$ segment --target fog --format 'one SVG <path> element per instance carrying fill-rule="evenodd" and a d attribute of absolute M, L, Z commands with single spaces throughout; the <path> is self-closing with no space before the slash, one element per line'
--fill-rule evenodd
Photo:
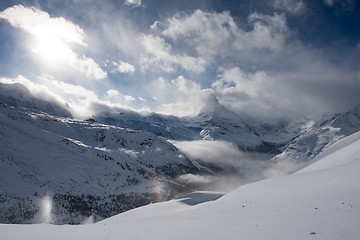
<path fill-rule="evenodd" d="M 273 177 L 285 174 L 298 166 L 289 161 L 278 162 L 271 159 L 275 155 L 259 153 L 251 153 L 242 151 L 235 145 L 231 143 L 223 141 L 211 141 L 199 140 L 197 141 L 176 141 L 172 143 L 188 157 L 199 162 L 200 164 L 213 172 L 213 174 L 201 175 L 185 174 L 177 178 L 178 181 L 189 186 L 195 190 L 207 190 L 227 192 L 241 185 L 267 178 Z"/>

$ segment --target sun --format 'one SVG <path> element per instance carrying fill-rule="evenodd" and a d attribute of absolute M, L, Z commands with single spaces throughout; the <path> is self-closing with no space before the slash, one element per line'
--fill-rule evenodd
<path fill-rule="evenodd" d="M 53 61 L 58 60 L 62 60 L 62 61 L 66 60 L 69 56 L 69 50 L 65 43 L 62 41 L 58 39 L 50 38 L 41 38 L 43 39 L 38 39 L 33 50 L 38 55 L 46 60 Z"/>
<path fill-rule="evenodd" d="M 81 45 L 86 45 L 82 40 L 78 33 L 68 26 L 59 20 L 52 24 L 45 22 L 36 26 L 32 29 L 33 39 L 31 42 L 31 47 L 34 53 L 42 59 L 48 63 L 57 63 L 61 61 L 72 61 L 76 56 L 76 55 L 71 48 L 70 43 L 77 43 Z"/>
<path fill-rule="evenodd" d="M 35 53 L 46 61 L 50 62 L 63 61 L 69 60 L 74 57 L 74 53 L 63 39 L 53 36 L 46 34 L 40 34 L 38 35 L 37 35 L 35 40 L 33 44 L 33 52 Z"/>

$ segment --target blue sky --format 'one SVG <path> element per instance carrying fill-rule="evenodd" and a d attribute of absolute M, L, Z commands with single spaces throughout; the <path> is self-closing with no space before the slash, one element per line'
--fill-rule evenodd
<path fill-rule="evenodd" d="M 349 109 L 360 103 L 360 27 L 360 2 L 355 0 L 273 0 L 237 1 L 197 0 L 166 1 L 154 0 L 82 0 L 62 1 L 58 0 L 38 1 L 0 1 L 0 82 L 20 82 L 27 86 L 34 95 L 68 104 L 81 116 L 87 116 L 103 109 L 128 108 L 145 111 L 153 111 L 180 116 L 197 114 L 204 107 L 213 104 L 214 96 L 225 106 L 242 115 L 268 119 L 275 118 L 307 116 Z"/>

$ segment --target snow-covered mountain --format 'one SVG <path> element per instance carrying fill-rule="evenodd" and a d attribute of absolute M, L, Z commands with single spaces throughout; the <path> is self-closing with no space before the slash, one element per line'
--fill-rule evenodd
<path fill-rule="evenodd" d="M 267 239 L 322 239 L 327 240 L 350 239 L 358 239 L 360 235 L 360 230 L 358 226 L 360 219 L 360 179 L 358 175 L 360 168 L 360 131 L 339 141 L 328 148 L 316 158 L 292 174 L 265 180 L 242 186 L 227 194 L 204 192 L 198 192 L 167 202 L 153 204 L 129 211 L 97 223 L 79 226 L 57 226 L 44 224 L 38 225 L 0 225 L 0 238 L 5 239 L 85 239 L 89 240 L 96 239 L 207 239 L 237 239 L 242 238 L 258 240 Z"/>
<path fill-rule="evenodd" d="M 318 120 L 311 120 L 304 123 L 301 128 L 296 137 L 293 138 L 285 147 L 283 152 L 274 158 L 276 161 L 283 161 L 285 160 L 290 161 L 303 162 L 312 159 L 321 153 L 325 149 L 340 139 L 353 133 L 360 131 L 360 105 L 351 110 L 346 112 L 323 116 Z"/>
<path fill-rule="evenodd" d="M 280 148 L 284 146 L 288 141 L 297 135 L 301 123 L 293 124 L 290 126 L 294 129 L 289 128 L 290 125 L 282 123 L 278 124 L 250 124 L 245 121 L 238 115 L 220 104 L 214 95 L 213 98 L 200 112 L 196 117 L 183 117 L 181 118 L 154 113 L 147 115 L 142 115 L 128 110 L 112 112 L 106 111 L 93 116 L 94 121 L 133 129 L 149 131 L 156 135 L 165 137 L 165 138 L 179 141 L 200 140 L 223 140 L 235 144 L 239 149 L 252 152 L 270 153 L 275 154 L 280 153 Z"/>
<path fill-rule="evenodd" d="M 57 116 L 70 117 L 72 116 L 70 108 L 67 104 L 63 105 L 54 99 L 49 99 L 47 100 L 35 97 L 25 86 L 19 83 L 15 83 L 11 84 L 0 83 L 0 102 L 16 107 L 20 107 L 33 109 L 51 114 Z"/>
<path fill-rule="evenodd" d="M 80 223 L 84 217 L 94 215 L 98 220 L 132 208 L 152 202 L 169 199 L 179 192 L 186 190 L 186 186 L 179 184 L 175 180 L 179 175 L 191 173 L 197 174 L 202 173 L 212 174 L 195 162 L 190 160 L 169 142 L 148 132 L 123 128 L 67 118 L 57 117 L 29 109 L 9 106 L 0 102 L 0 199 L 0 222 L 32 222 L 39 210 L 39 204 L 45 196 L 51 195 L 57 207 L 54 211 L 64 218 L 57 218 L 57 223 Z"/>
<path fill-rule="evenodd" d="M 52 211 L 57 217 L 53 219 L 53 223 L 80 223 L 85 217 L 92 216 L 99 220 L 129 209 L 156 201 L 169 199 L 179 194 L 193 190 L 213 187 L 213 182 L 221 180 L 227 184 L 237 186 L 272 175 L 263 173 L 281 163 L 301 164 L 314 158 L 335 142 L 344 137 L 360 130 L 360 112 L 358 107 L 349 112 L 322 117 L 319 121 L 300 119 L 296 121 L 285 121 L 270 124 L 257 121 L 245 121 L 238 115 L 221 105 L 215 97 L 204 107 L 198 116 L 181 118 L 153 113 L 146 115 L 127 110 L 106 111 L 95 115 L 85 121 L 73 119 L 68 106 L 35 97 L 22 84 L 0 84 L 0 212 L 0 223 L 17 223 L 42 222 L 41 211 L 43 202 L 51 198 L 55 206 Z M 281 171 L 289 170 L 288 166 Z"/>

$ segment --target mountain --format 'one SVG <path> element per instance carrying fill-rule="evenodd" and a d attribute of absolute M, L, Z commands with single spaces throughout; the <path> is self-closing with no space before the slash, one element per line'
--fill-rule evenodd
<path fill-rule="evenodd" d="M 155 201 L 166 200 L 183 191 L 189 191 L 185 185 L 176 182 L 176 178 L 184 174 L 199 174 L 204 173 L 213 174 L 196 162 L 187 158 L 180 151 L 164 138 L 156 136 L 148 132 L 123 128 L 86 121 L 75 120 L 70 118 L 58 117 L 30 109 L 14 107 L 0 102 L 0 181 L 0 209 L 1 213 L 0 222 L 9 223 L 31 222 L 36 221 L 42 200 L 50 195 L 55 203 L 57 216 L 55 223 L 80 223 L 86 217 L 93 215 L 97 221 L 126 210 Z"/>
<path fill-rule="evenodd" d="M 148 131 L 156 135 L 164 137 L 168 139 L 180 141 L 205 140 L 223 140 L 234 144 L 240 149 L 246 151 L 276 154 L 280 153 L 280 148 L 282 147 L 297 134 L 297 131 L 291 131 L 287 128 L 281 125 L 258 124 L 252 125 L 243 120 L 240 116 L 221 105 L 214 95 L 210 101 L 200 112 L 196 117 L 181 117 L 181 118 L 154 113 L 147 115 L 143 115 L 129 110 L 115 111 L 113 112 L 107 111 L 99 113 L 92 117 L 91 120 L 101 123 L 119 126 L 134 129 Z M 278 137 L 270 137 L 272 135 Z"/>
<path fill-rule="evenodd" d="M 293 138 L 285 147 L 283 152 L 273 159 L 277 161 L 287 161 L 304 162 L 312 159 L 321 153 L 325 149 L 340 139 L 353 133 L 360 131 L 360 105 L 351 110 L 346 112 L 323 116 L 317 120 L 311 120 L 304 123 L 301 128 L 296 137 Z"/>
<path fill-rule="evenodd" d="M 38 225 L 0 225 L 0 232 L 2 239 L 77 239 L 153 239 L 237 239 L 242 238 L 258 240 L 265 239 L 322 239 L 327 240 L 350 239 L 358 239 L 360 232 L 358 225 L 360 218 L 360 179 L 358 175 L 360 168 L 360 131 L 333 144 L 322 153 L 307 164 L 291 174 L 244 185 L 229 193 L 225 194 L 209 192 L 198 192 L 166 202 L 153 204 L 132 210 L 97 223 L 79 226 L 57 226 L 44 224 Z"/>
<path fill-rule="evenodd" d="M 16 107 L 28 108 L 48 113 L 53 115 L 67 117 L 72 117 L 70 108 L 67 104 L 63 105 L 54 99 L 50 99 L 46 100 L 35 97 L 23 84 L 17 83 L 10 84 L 0 83 L 0 102 Z"/>
<path fill-rule="evenodd" d="M 281 173 L 315 158 L 338 140 L 360 130 L 360 120 L 359 107 L 347 112 L 323 117 L 317 120 L 299 119 L 295 121 L 281 121 L 271 124 L 243 118 L 220 104 L 214 95 L 197 116 L 180 118 L 153 113 L 145 115 L 132 111 L 119 109 L 106 111 L 97 114 L 85 121 L 72 118 L 69 107 L 52 100 L 35 98 L 23 84 L 0 84 L 0 91 L 0 202 L 0 223 L 25 223 L 44 222 L 46 217 L 42 215 L 43 205 L 51 200 L 54 207 L 51 211 L 55 217 L 49 222 L 78 224 L 90 215 L 97 221 L 148 203 L 166 200 L 194 190 L 212 189 L 219 187 L 227 189 L 274 175 L 263 173 L 272 172 Z M 281 164 L 289 165 L 285 168 L 278 168 Z"/>

